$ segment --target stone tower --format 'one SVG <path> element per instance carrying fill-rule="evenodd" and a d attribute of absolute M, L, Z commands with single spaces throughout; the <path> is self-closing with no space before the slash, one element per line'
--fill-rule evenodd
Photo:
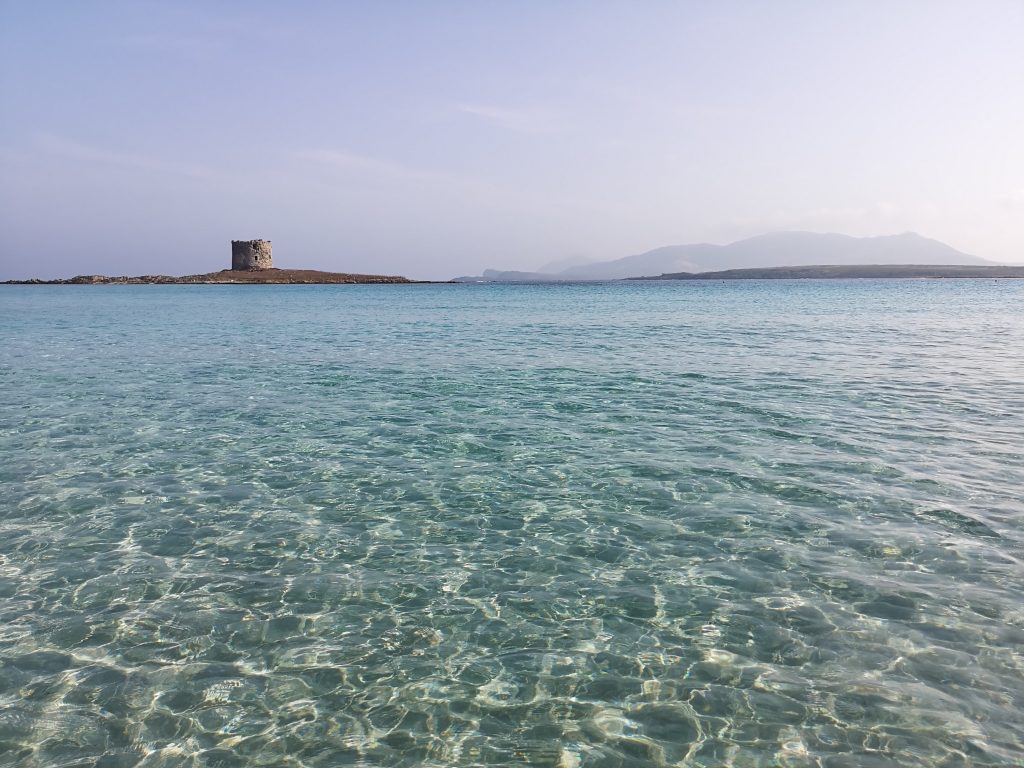
<path fill-rule="evenodd" d="M 239 271 L 254 271 L 272 268 L 272 251 L 271 242 L 267 240 L 256 239 L 250 240 L 232 241 L 232 270 Z"/>

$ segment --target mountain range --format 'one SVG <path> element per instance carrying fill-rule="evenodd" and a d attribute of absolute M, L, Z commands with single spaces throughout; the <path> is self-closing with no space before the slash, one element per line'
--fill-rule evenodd
<path fill-rule="evenodd" d="M 455 281 L 544 281 L 609 280 L 677 273 L 695 273 L 739 269 L 825 265 L 985 265 L 992 262 L 959 251 L 939 241 L 913 233 L 861 238 L 840 234 L 793 231 L 760 235 L 726 245 L 696 244 L 667 246 L 614 260 L 571 266 L 559 270 L 532 272 L 486 269 L 481 276 L 455 277 Z"/>

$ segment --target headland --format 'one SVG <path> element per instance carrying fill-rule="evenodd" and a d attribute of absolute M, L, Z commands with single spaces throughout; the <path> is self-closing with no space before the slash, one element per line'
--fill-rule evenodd
<path fill-rule="evenodd" d="M 273 267 L 272 244 L 268 239 L 231 241 L 232 267 L 216 272 L 178 276 L 156 275 L 128 276 L 81 275 L 69 278 L 48 280 L 36 279 L 7 281 L 3 284 L 42 285 L 149 284 L 395 284 L 419 282 L 400 276 L 331 272 L 303 269 L 281 269 Z"/>
<path fill-rule="evenodd" d="M 237 270 L 227 269 L 216 272 L 181 276 L 153 275 L 129 276 L 81 275 L 70 278 L 48 280 L 36 279 L 5 281 L 5 284 L 36 285 L 86 285 L 109 284 L 324 284 L 410 284 L 419 282 L 400 276 L 376 275 L 330 272 L 314 270 L 269 268 L 257 270 Z"/>
<path fill-rule="evenodd" d="M 820 265 L 816 266 L 798 266 L 732 269 L 719 271 L 669 273 L 659 275 L 627 278 L 631 280 L 723 280 L 752 279 L 945 279 L 954 278 L 1024 278 L 1024 266 L 984 265 Z"/>

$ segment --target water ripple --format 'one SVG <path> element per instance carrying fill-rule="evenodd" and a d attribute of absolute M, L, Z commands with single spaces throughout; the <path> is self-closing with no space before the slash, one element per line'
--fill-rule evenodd
<path fill-rule="evenodd" d="M 6 287 L 0 295 L 0 449 L 0 766 L 426 765 L 653 766 L 1017 765 L 1024 761 L 1024 361 L 1024 285 L 1003 281 L 816 282 L 563 286 L 100 287 L 79 289 Z"/>

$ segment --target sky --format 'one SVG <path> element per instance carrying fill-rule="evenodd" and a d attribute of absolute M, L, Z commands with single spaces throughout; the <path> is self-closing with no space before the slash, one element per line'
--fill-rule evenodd
<path fill-rule="evenodd" d="M 706 2 L 539 2 L 302 2 L 0 0 L 0 279 L 98 274 L 186 274 L 228 267 L 231 239 L 272 239 L 275 265 L 444 279 L 494 269 L 534 269 L 552 261 L 616 258 L 671 244 L 732 241 L 765 232 L 794 229 L 868 236 L 913 231 L 994 261 L 1024 262 L 1024 1 Z"/>

